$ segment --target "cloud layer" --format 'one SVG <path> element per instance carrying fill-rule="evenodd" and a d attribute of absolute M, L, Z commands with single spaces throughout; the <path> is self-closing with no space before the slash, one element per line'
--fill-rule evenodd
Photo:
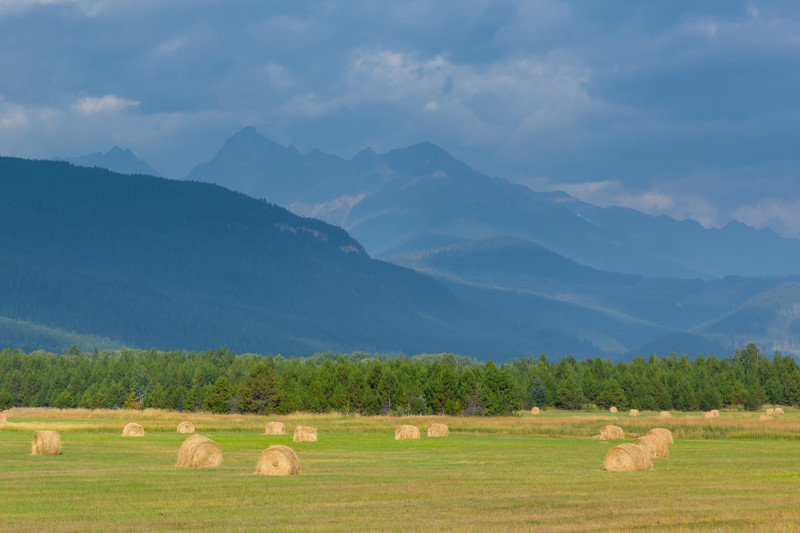
<path fill-rule="evenodd" d="M 398 2 L 363 0 L 304 2 L 105 0 L 0 0 L 0 145 L 4 154 L 31 157 L 71 156 L 106 150 L 114 144 L 128 147 L 167 175 L 179 177 L 207 158 L 238 128 L 251 124 L 277 141 L 349 156 L 368 145 L 379 151 L 430 139 L 483 172 L 568 191 L 588 201 L 620 204 L 719 226 L 733 217 L 800 238 L 798 164 L 800 62 L 800 8 L 794 2 L 761 0 L 700 3 L 694 1 L 600 0 L 579 3 L 554 0 L 413 0 Z"/>

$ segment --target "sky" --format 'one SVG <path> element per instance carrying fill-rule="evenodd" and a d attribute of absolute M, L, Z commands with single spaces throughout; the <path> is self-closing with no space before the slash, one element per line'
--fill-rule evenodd
<path fill-rule="evenodd" d="M 272 139 L 305 152 L 315 148 L 347 158 L 368 146 L 380 152 L 425 141 L 433 142 L 480 171 L 529 185 L 534 190 L 562 190 L 597 205 L 623 205 L 651 213 L 698 220 L 706 226 L 721 226 L 733 219 L 800 239 L 800 3 L 788 1 L 620 0 L 333 0 L 329 1 L 155 0 L 0 0 L 0 154 L 33 158 L 72 157 L 119 147 L 130 149 L 167 177 L 182 178 L 197 164 L 210 159 L 230 135 L 250 124 Z"/>

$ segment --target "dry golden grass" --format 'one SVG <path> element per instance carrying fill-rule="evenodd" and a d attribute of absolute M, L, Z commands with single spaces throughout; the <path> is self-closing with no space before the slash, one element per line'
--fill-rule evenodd
<path fill-rule="evenodd" d="M 635 439 L 634 444 L 644 447 L 651 458 L 664 458 L 668 457 L 668 443 L 666 439 L 655 435 L 644 435 L 646 436 L 639 437 Z"/>
<path fill-rule="evenodd" d="M 143 428 L 139 423 L 132 422 L 125 425 L 123 429 L 122 436 L 129 437 L 145 437 L 145 432 Z"/>
<path fill-rule="evenodd" d="M 420 434 L 419 430 L 416 426 L 412 425 L 404 424 L 405 425 L 400 425 L 395 428 L 395 440 L 413 440 L 420 439 Z"/>
<path fill-rule="evenodd" d="M 626 443 L 614 447 L 608 452 L 604 460 L 604 468 L 609 471 L 620 472 L 626 472 L 648 470 L 653 468 L 647 449 L 636 444 Z"/>
<path fill-rule="evenodd" d="M 35 431 L 33 434 L 31 446 L 31 455 L 35 456 L 54 455 L 59 455 L 61 452 L 61 443 L 59 434 L 56 431 L 43 430 L 39 431 Z"/>
<path fill-rule="evenodd" d="M 272 445 L 259 456 L 255 473 L 270 476 L 286 476 L 299 474 L 301 470 L 299 459 L 293 449 L 287 446 L 281 445 Z"/>
<path fill-rule="evenodd" d="M 282 422 L 271 421 L 266 423 L 265 434 L 268 435 L 286 435 L 285 424 Z"/>
<path fill-rule="evenodd" d="M 427 437 L 448 437 L 448 429 L 447 425 L 439 423 L 432 423 L 429 427 L 427 431 Z"/>
<path fill-rule="evenodd" d="M 266 421 L 275 420 L 293 425 L 314 426 L 325 432 L 368 432 L 382 433 L 393 432 L 397 425 L 411 422 L 422 427 L 434 422 L 446 423 L 450 432 L 504 435 L 590 437 L 596 434 L 598 427 L 620 421 L 620 413 L 589 411 L 567 411 L 550 409 L 536 416 L 529 415 L 506 417 L 444 417 L 440 416 L 366 417 L 356 414 L 331 414 L 297 413 L 268 417 L 246 414 L 221 415 L 208 413 L 191 413 L 194 423 L 206 432 L 226 431 L 263 433 Z M 800 412 L 796 409 L 786 409 L 786 416 L 772 420 L 767 427 L 749 412 L 741 410 L 727 410 L 720 418 L 705 419 L 703 413 L 679 413 L 668 419 L 658 419 L 658 412 L 643 410 L 638 418 L 625 417 L 626 433 L 633 437 L 646 434 L 648 430 L 657 425 L 670 429 L 676 438 L 687 439 L 800 439 Z M 187 413 L 150 409 L 141 410 L 31 409 L 15 409 L 3 431 L 27 432 L 41 430 L 118 433 L 120 421 L 135 421 L 147 427 L 149 434 L 155 432 L 174 432 L 178 423 L 185 419 Z"/>
<path fill-rule="evenodd" d="M 317 430 L 315 427 L 303 426 L 297 426 L 295 429 L 293 439 L 294 442 L 317 442 Z"/>
<path fill-rule="evenodd" d="M 222 453 L 220 447 L 217 443 L 206 437 L 198 434 L 195 434 L 185 440 L 179 450 L 176 466 L 180 467 L 197 468 L 217 468 L 221 466 L 222 462 Z"/>
<path fill-rule="evenodd" d="M 661 440 L 666 444 L 673 444 L 674 440 L 672 433 L 669 429 L 658 427 L 660 428 L 653 428 L 647 432 L 646 436 L 651 436 L 657 438 Z"/>
<path fill-rule="evenodd" d="M 180 434 L 186 434 L 195 433 L 196 429 L 193 423 L 188 421 L 181 421 L 176 428 L 176 432 Z"/>
<path fill-rule="evenodd" d="M 597 437 L 603 440 L 621 440 L 625 438 L 624 430 L 621 427 L 613 425 L 605 425 L 601 430 Z"/>

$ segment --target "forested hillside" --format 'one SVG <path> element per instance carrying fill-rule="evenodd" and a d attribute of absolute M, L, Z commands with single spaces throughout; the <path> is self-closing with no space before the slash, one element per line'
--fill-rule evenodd
<path fill-rule="evenodd" d="M 314 219 L 299 217 L 280 207 L 211 184 L 162 179 L 143 175 L 125 176 L 102 169 L 78 167 L 61 162 L 0 158 L 0 317 L 7 318 L 0 330 L 0 346 L 60 352 L 75 344 L 84 350 L 122 347 L 199 350 L 225 345 L 236 351 L 308 356 L 317 352 L 363 350 L 390 353 L 455 352 L 485 360 L 490 358 L 501 361 L 543 351 L 555 357 L 621 355 L 673 329 L 613 312 L 537 296 L 449 286 L 426 275 L 368 257 L 363 248 L 342 229 Z"/>
<path fill-rule="evenodd" d="M 57 330 L 107 338 L 127 346 L 202 349 L 226 344 L 239 350 L 307 354 L 332 349 L 406 350 L 410 351 L 455 349 L 467 352 L 502 346 L 505 333 L 483 328 L 480 314 L 465 307 L 441 284 L 420 274 L 369 258 L 360 245 L 343 230 L 320 221 L 298 217 L 285 209 L 213 185 L 168 180 L 145 176 L 124 176 L 101 169 L 76 167 L 66 163 L 0 158 L 0 272 L 0 317 Z M 29 344 L 30 349 L 50 346 Z"/>
<path fill-rule="evenodd" d="M 419 414 L 503 415 L 532 405 L 577 409 L 592 403 L 600 408 L 702 410 L 739 405 L 755 410 L 765 404 L 800 405 L 800 368 L 794 359 L 777 354 L 766 358 L 753 343 L 725 358 L 637 357 L 627 364 L 592 358 L 578 361 L 569 356 L 556 363 L 544 357 L 515 359 L 499 366 L 449 354 L 393 357 L 356 353 L 348 355 L 324 353 L 307 359 L 251 355 L 237 356 L 227 349 L 199 353 L 122 350 L 82 353 L 75 349 L 63 355 L 5 349 L 0 354 L 0 409 L 17 406 L 162 408 L 222 412 L 284 413 L 296 411 Z"/>

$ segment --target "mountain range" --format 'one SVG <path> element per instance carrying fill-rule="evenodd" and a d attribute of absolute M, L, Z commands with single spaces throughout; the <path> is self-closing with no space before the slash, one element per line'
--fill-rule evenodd
<path fill-rule="evenodd" d="M 107 210 L 102 198 L 113 198 L 122 219 L 114 230 L 125 239 L 111 247 L 106 243 L 95 253 L 117 258 L 88 261 L 84 255 L 43 240 L 37 249 L 20 249 L 22 240 L 0 248 L 7 262 L 17 259 L 20 273 L 39 257 L 62 273 L 73 272 L 69 287 L 81 286 L 108 301 L 126 294 L 130 316 L 112 327 L 97 327 L 113 320 L 105 315 L 80 323 L 33 312 L 43 301 L 25 310 L 0 306 L 7 322 L 126 344 L 206 348 L 221 343 L 246 352 L 307 354 L 315 350 L 446 351 L 497 361 L 530 354 L 604 356 L 621 359 L 654 353 L 725 354 L 753 339 L 764 349 L 799 353 L 794 306 L 800 309 L 797 268 L 800 242 L 734 222 L 721 229 L 706 229 L 696 222 L 654 217 L 629 209 L 594 207 L 560 192 L 542 193 L 476 171 L 429 142 L 380 154 L 366 148 L 348 160 L 314 150 L 306 154 L 271 141 L 250 127 L 233 135 L 212 159 L 197 166 L 183 181 L 159 180 L 143 176 L 123 177 L 113 173 L 70 166 L 25 171 L 57 181 L 71 175 L 72 204 L 95 213 Z M 109 222 L 88 217 L 69 238 L 93 247 L 92 228 Z M 150 329 L 126 330 L 126 320 L 158 322 Z M 340 257 L 324 247 L 333 237 L 348 253 Z M 133 194 L 147 223 L 133 213 L 125 198 Z M 162 213 L 175 208 L 197 215 L 186 220 Z M 14 203 L 36 206 L 36 191 Z M 321 250 L 304 249 L 291 237 L 306 237 L 303 245 L 321 245 Z M 97 192 L 102 182 L 115 183 L 113 191 Z M 210 258 L 197 252 L 198 246 L 216 251 Z M 59 276 L 39 265 L 41 278 Z M 208 228 L 210 218 L 229 229 Z M 246 256 L 242 265 L 230 259 Z M 306 239 L 315 232 L 326 238 Z M 162 331 L 174 322 L 176 331 Z"/>
<path fill-rule="evenodd" d="M 104 168 L 118 173 L 131 175 L 136 174 L 140 174 L 156 176 L 161 175 L 146 162 L 140 159 L 129 149 L 123 149 L 117 146 L 115 146 L 105 153 L 99 152 L 71 158 L 53 158 L 57 161 L 65 161 L 79 166 Z"/>
<path fill-rule="evenodd" d="M 679 221 L 665 216 L 655 217 L 630 209 L 617 207 L 599 208 L 560 192 L 541 193 L 500 178 L 493 178 L 474 170 L 433 144 L 424 143 L 378 155 L 367 148 L 348 160 L 314 150 L 304 155 L 292 147 L 283 147 L 248 127 L 233 135 L 210 161 L 197 165 L 185 179 L 215 183 L 286 207 L 299 214 L 319 218 L 346 229 L 372 256 L 384 258 L 409 251 L 434 249 L 477 239 L 501 236 L 514 236 L 531 240 L 581 264 L 608 271 L 653 276 L 716 278 L 728 275 L 754 276 L 795 274 L 800 260 L 800 241 L 783 238 L 768 229 L 757 230 L 735 221 L 720 229 L 707 229 L 692 220 Z"/>

